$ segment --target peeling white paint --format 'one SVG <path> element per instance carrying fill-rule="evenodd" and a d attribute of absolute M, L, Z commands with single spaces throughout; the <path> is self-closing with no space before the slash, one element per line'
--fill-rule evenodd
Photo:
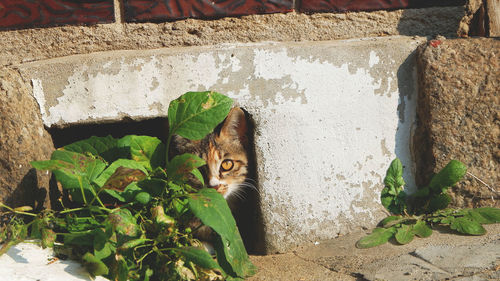
<path fill-rule="evenodd" d="M 285 49 L 274 51 L 256 49 L 254 59 L 255 77 L 266 79 L 281 79 L 288 75 L 296 84 L 298 89 L 304 89 L 307 102 L 303 104 L 301 100 L 285 100 L 277 93 L 274 104 L 255 104 L 256 119 L 260 133 L 257 139 L 257 147 L 265 147 L 270 144 L 274 148 L 262 150 L 262 158 L 265 162 L 263 169 L 266 180 L 261 183 L 266 191 L 265 195 L 271 198 L 273 202 L 286 202 L 286 213 L 292 223 L 296 223 L 298 231 L 309 233 L 310 229 L 298 227 L 312 221 L 310 226 L 321 239 L 331 235 L 332 229 L 322 229 L 314 219 L 322 217 L 334 220 L 342 214 L 354 221 L 360 214 L 369 215 L 370 211 L 366 209 L 353 207 L 354 213 L 350 211 L 353 198 L 363 199 L 364 191 L 360 183 L 367 180 L 376 182 L 380 179 L 370 175 L 371 171 L 382 172 L 379 165 L 381 160 L 386 161 L 395 155 L 386 156 L 381 150 L 378 139 L 387 139 L 390 147 L 394 147 L 394 136 L 398 123 L 395 117 L 398 99 L 392 99 L 385 95 L 375 95 L 374 90 L 379 86 L 365 69 L 359 68 L 353 75 L 348 71 L 348 63 L 338 66 L 323 62 L 306 60 L 288 55 Z M 332 176 L 333 172 L 342 174 L 348 179 L 343 182 L 325 182 L 324 178 Z M 268 214 L 269 225 L 280 225 L 282 214 Z M 357 168 L 357 164 L 360 159 L 365 159 L 367 155 L 373 155 L 374 160 L 368 160 Z M 285 229 L 274 228 L 270 230 L 278 235 L 285 235 Z M 307 209 L 312 202 L 312 206 L 307 214 L 295 211 Z M 354 185 L 358 187 L 346 189 L 345 185 Z M 267 175 L 280 175 L 278 180 Z M 366 129 L 357 131 L 352 129 L 357 127 Z M 325 203 L 322 198 L 329 198 Z"/>
<path fill-rule="evenodd" d="M 122 115 L 133 116 L 147 115 L 152 116 L 165 115 L 169 104 L 165 99 L 165 93 L 173 89 L 185 89 L 185 91 L 209 88 L 219 80 L 218 74 L 220 70 L 216 64 L 215 57 L 210 53 L 203 53 L 197 56 L 187 54 L 160 58 L 153 56 L 146 58 L 138 58 L 127 61 L 123 58 L 110 62 L 105 62 L 100 69 L 96 70 L 87 64 L 82 64 L 74 68 L 72 73 L 67 79 L 67 83 L 62 91 L 62 95 L 57 98 L 57 105 L 49 108 L 47 113 L 42 116 L 46 125 L 50 126 L 59 122 L 72 123 L 95 119 L 112 119 Z M 39 82 L 35 94 L 40 97 L 36 100 L 43 100 L 43 88 Z M 233 60 L 236 64 L 232 67 L 238 69 L 238 60 Z M 154 104 L 162 104 L 160 109 L 154 108 Z M 114 64 L 120 66 L 116 69 L 111 69 Z M 182 91 L 174 93 L 180 95 Z"/>
<path fill-rule="evenodd" d="M 377 55 L 375 51 L 371 51 L 370 54 L 369 63 L 369 67 L 373 67 L 374 65 L 379 63 L 380 59 Z"/>
<path fill-rule="evenodd" d="M 47 118 L 47 114 L 45 104 L 45 99 L 44 92 L 42 84 L 42 81 L 39 79 L 32 79 L 33 95 L 39 106 L 41 112 L 42 118 L 46 120 Z"/>
<path fill-rule="evenodd" d="M 225 93 L 250 112 L 257 125 L 256 145 L 258 160 L 259 184 L 268 248 L 281 251 L 298 243 L 330 238 L 350 231 L 357 226 L 372 226 L 381 216 L 379 198 L 382 180 L 389 163 L 397 154 L 405 166 L 412 167 L 409 145 L 410 130 L 415 114 L 416 89 L 409 89 L 404 93 L 400 93 L 397 73 L 403 71 L 414 72 L 414 69 L 401 69 L 401 65 L 416 47 L 416 40 L 408 38 L 392 39 L 391 44 L 384 44 L 386 39 L 313 43 L 243 45 L 212 48 L 195 48 L 173 53 L 163 50 L 123 53 L 103 59 L 78 60 L 68 66 L 67 78 L 63 85 L 44 86 L 52 81 L 49 76 L 33 84 L 36 98 L 48 113 L 44 115 L 44 124 L 72 123 L 95 119 L 117 119 L 124 115 L 135 117 L 153 117 L 166 114 L 169 101 L 187 91 L 211 89 Z M 48 93 L 43 90 L 59 88 L 62 92 Z M 411 169 L 407 169 L 406 175 L 412 177 Z M 39 67 L 51 69 L 48 63 Z M 413 179 L 406 179 L 409 184 L 413 184 Z M 52 98 L 51 108 L 46 108 Z M 398 111 L 403 103 L 404 111 Z M 40 77 L 29 77 L 36 81 Z"/>

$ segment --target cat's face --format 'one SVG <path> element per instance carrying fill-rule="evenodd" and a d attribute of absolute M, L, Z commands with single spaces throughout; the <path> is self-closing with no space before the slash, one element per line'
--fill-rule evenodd
<path fill-rule="evenodd" d="M 200 169 L 204 175 L 205 183 L 208 187 L 214 188 L 227 199 L 230 195 L 238 193 L 246 180 L 248 171 L 247 128 L 244 112 L 239 108 L 232 108 L 226 119 L 221 126 L 202 140 L 193 141 L 177 136 L 174 138 L 175 148 L 178 154 L 189 153 L 195 154 L 205 160 L 206 165 Z M 193 180 L 193 185 L 200 187 L 200 183 Z"/>

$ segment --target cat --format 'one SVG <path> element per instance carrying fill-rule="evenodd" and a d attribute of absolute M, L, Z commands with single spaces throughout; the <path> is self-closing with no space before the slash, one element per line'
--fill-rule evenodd
<path fill-rule="evenodd" d="M 245 113 L 240 107 L 235 107 L 230 110 L 228 115 L 223 122 L 216 127 L 213 132 L 209 134 L 203 139 L 194 141 L 178 136 L 174 136 L 173 141 L 173 148 L 174 154 L 192 153 L 205 160 L 206 164 L 199 169 L 203 175 L 205 183 L 207 187 L 216 189 L 226 200 L 233 214 L 237 213 L 240 202 L 244 197 L 246 187 L 257 189 L 250 183 L 249 172 L 249 150 L 248 125 Z M 197 229 L 193 234 L 197 238 L 205 242 L 212 241 L 214 233 L 206 226 L 199 227 L 202 223 L 198 220 L 193 220 L 190 224 L 191 228 Z M 196 188 L 203 187 L 200 181 L 194 177 L 190 177 L 189 181 L 192 186 Z M 209 245 L 204 243 L 205 247 L 209 249 Z"/>

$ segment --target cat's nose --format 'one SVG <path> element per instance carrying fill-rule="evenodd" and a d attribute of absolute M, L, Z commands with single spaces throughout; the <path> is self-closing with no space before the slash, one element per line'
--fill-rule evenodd
<path fill-rule="evenodd" d="M 211 177 L 209 180 L 209 187 L 215 187 L 220 185 L 221 184 L 219 180 L 220 179 L 214 178 L 216 177 Z"/>

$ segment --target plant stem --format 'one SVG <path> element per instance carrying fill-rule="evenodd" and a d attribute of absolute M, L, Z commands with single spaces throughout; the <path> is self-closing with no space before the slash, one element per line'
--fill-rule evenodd
<path fill-rule="evenodd" d="M 81 208 L 77 208 L 64 210 L 58 213 L 60 214 L 64 214 L 72 212 L 82 211 L 83 210 L 88 209 L 88 207 L 79 207 Z M 98 209 L 108 212 L 112 211 L 111 210 L 105 207 L 97 207 Z"/>
<path fill-rule="evenodd" d="M 143 259 L 153 252 L 154 251 L 153 249 L 151 250 L 144 255 L 136 261 L 136 264 L 141 263 Z"/>
<path fill-rule="evenodd" d="M 168 136 L 165 149 L 166 153 L 166 154 L 165 157 L 166 155 L 165 162 L 166 166 L 168 166 L 169 160 L 169 149 L 172 136 L 172 135 L 169 131 L 169 136 Z"/>
<path fill-rule="evenodd" d="M 99 189 L 98 193 L 95 192 L 92 187 L 90 189 L 92 193 L 94 196 L 94 197 L 90 203 L 91 206 L 93 202 L 97 199 L 97 200 L 101 206 L 101 207 L 105 207 L 104 205 L 98 196 L 99 193 L 102 189 L 103 188 Z"/>
<path fill-rule="evenodd" d="M 87 207 L 87 204 L 88 206 L 84 190 L 82 183 L 81 177 L 78 177 L 78 180 L 79 184 L 83 199 L 84 203 Z"/>
<path fill-rule="evenodd" d="M 14 213 L 18 214 L 29 215 L 27 216 L 37 217 L 37 215 L 35 214 L 25 212 L 19 211 L 14 211 Z"/>

